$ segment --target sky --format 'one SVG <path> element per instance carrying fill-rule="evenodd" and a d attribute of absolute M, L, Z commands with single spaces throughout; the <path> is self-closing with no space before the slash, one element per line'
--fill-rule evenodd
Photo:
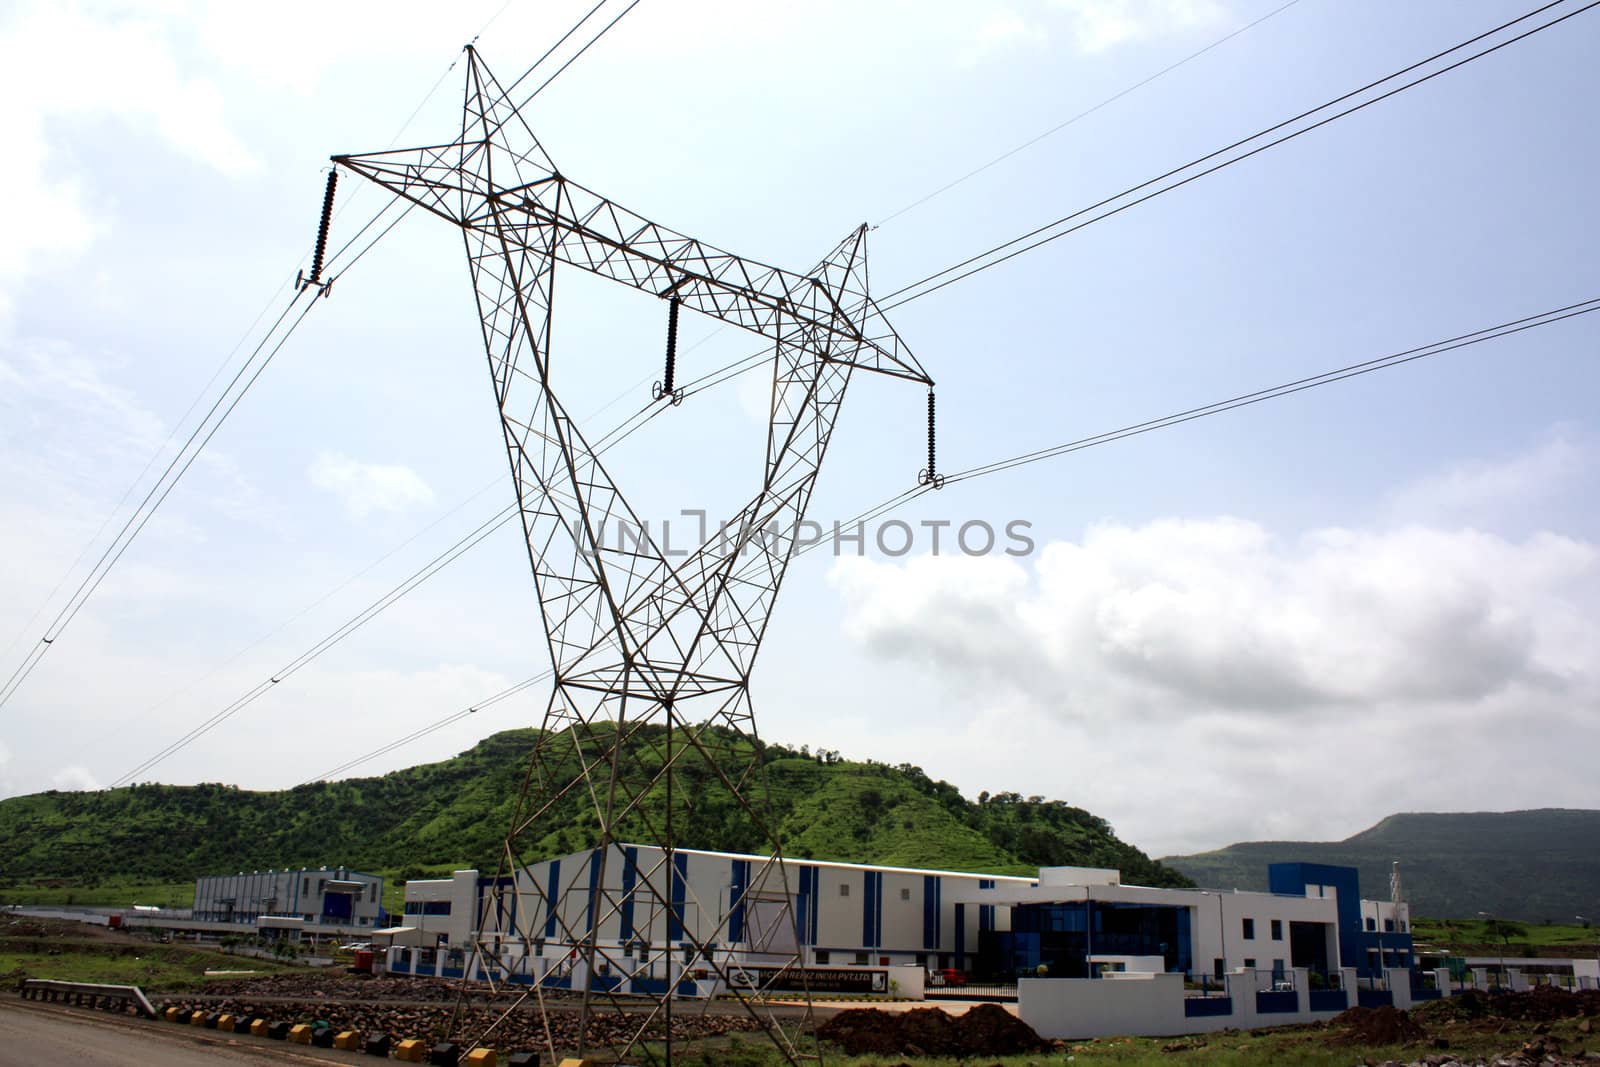
<path fill-rule="evenodd" d="M 922 768 L 964 790 L 1048 796 L 1088 808 L 1153 856 L 1199 851 L 1246 839 L 1341 839 L 1394 812 L 1592 806 L 1600 735 L 1599 316 L 1588 316 L 1320 389 L 942 489 L 893 514 L 920 534 L 909 553 L 811 551 L 792 566 L 751 686 L 762 737 Z M 517 77 L 584 12 L 584 3 L 22 3 L 0 11 L 0 127 L 10 156 L 0 182 L 0 672 L 9 674 L 284 303 L 314 236 L 329 155 L 450 140 L 469 39 L 504 82 Z M 1513 18 L 1534 6 L 1490 0 L 1044 0 L 785 4 L 644 0 L 530 104 L 527 118 L 562 173 L 663 224 L 760 261 L 804 271 L 865 221 L 873 292 L 890 291 Z M 1587 13 L 1392 99 L 890 312 L 897 331 L 938 383 L 940 466 L 962 469 L 1598 296 L 1592 122 L 1600 12 Z M 94 596 L 0 713 L 0 795 L 105 787 L 251 690 L 512 500 L 461 242 L 441 220 L 414 212 L 355 264 L 284 346 Z M 136 780 L 290 787 L 469 706 L 548 666 L 525 548 L 514 526 L 499 530 L 333 649 Z M 752 373 L 673 408 L 606 457 L 643 517 L 726 513 L 757 484 L 766 381 Z M 568 269 L 560 277 L 552 357 L 564 400 L 594 438 L 648 403 L 666 328 L 659 301 Z M 862 375 L 846 402 L 811 513 L 825 528 L 909 487 L 924 459 L 924 393 L 915 383 Z M 352 771 L 367 775 L 451 756 L 494 731 L 538 724 L 548 691 L 536 686 Z M 1031 552 L 931 553 L 926 522 L 1023 524 Z M 752 338 L 690 314 L 680 339 L 680 376 L 701 374 L 752 351 Z M 385 204 L 383 192 L 344 174 L 331 236 L 337 247 Z M 1117 95 L 1266 15 L 1270 17 L 1125 95 Z M 1058 130 L 931 198 L 923 198 L 1060 125 Z"/>

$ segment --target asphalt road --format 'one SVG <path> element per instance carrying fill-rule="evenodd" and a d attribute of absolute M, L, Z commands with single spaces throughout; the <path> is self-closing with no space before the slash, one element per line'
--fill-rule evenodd
<path fill-rule="evenodd" d="M 8 996 L 0 998 L 0 1067 L 36 1067 L 43 1064 L 61 1064 L 76 1067 L 128 1067 L 132 1065 L 158 1065 L 162 1067 L 214 1067 L 236 1063 L 262 1067 L 267 1064 L 356 1064 L 365 1059 L 360 1054 L 295 1046 L 247 1035 L 237 1036 L 96 1011 L 36 1004 Z"/>

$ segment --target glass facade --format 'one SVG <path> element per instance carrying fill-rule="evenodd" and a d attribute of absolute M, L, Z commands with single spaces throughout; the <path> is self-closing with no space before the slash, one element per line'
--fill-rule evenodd
<path fill-rule="evenodd" d="M 1088 955 L 1162 956 L 1166 970 L 1186 972 L 1192 969 L 1191 915 L 1188 907 L 1141 904 L 1078 901 L 1018 905 L 1011 910 L 1011 931 L 985 931 L 980 934 L 979 971 L 987 976 L 1002 979 L 1043 974 L 1062 978 L 1089 977 Z"/>

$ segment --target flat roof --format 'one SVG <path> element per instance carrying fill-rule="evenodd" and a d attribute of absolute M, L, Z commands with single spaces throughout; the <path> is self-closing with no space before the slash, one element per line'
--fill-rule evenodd
<path fill-rule="evenodd" d="M 902 867 L 877 864 L 806 859 L 787 854 L 782 860 L 785 865 L 798 865 L 851 870 L 870 870 L 894 873 L 988 879 L 1032 885 L 1039 880 L 1037 875 L 1027 876 L 992 874 L 981 872 Z M 702 856 L 746 860 L 765 863 L 773 859 L 770 855 L 724 852 L 687 848 L 674 848 L 674 852 Z M 659 852 L 664 851 L 661 846 L 631 843 L 616 843 L 614 847 L 647 849 Z M 592 853 L 597 846 L 567 855 L 580 855 Z M 563 857 L 550 857 L 542 862 Z"/>

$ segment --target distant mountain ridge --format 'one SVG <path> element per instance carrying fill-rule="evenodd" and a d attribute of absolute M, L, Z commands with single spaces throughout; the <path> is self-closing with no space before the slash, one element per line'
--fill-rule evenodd
<path fill-rule="evenodd" d="M 538 731 L 514 730 L 493 735 L 452 759 L 372 777 L 306 785 L 279 792 L 253 792 L 218 784 L 175 786 L 148 784 L 95 792 L 49 792 L 0 800 L 0 887 L 54 878 L 82 883 L 119 876 L 178 882 L 205 873 L 339 863 L 367 871 L 402 871 L 449 864 L 493 870 Z M 765 755 L 772 815 L 789 857 L 1011 874 L 1031 874 L 1046 864 L 1119 867 L 1131 883 L 1186 886 L 1187 880 L 1117 838 L 1105 820 L 1063 802 L 1003 793 L 974 802 L 913 766 L 842 760 L 837 753 L 767 745 Z M 737 852 L 763 849 L 747 818 L 708 767 L 681 763 L 674 802 L 677 841 L 683 846 Z M 586 799 L 574 793 L 538 823 L 543 837 L 528 844 L 529 860 L 577 851 L 595 840 Z M 631 729 L 626 755 L 659 767 L 660 740 L 647 728 Z M 657 791 L 643 804 L 655 826 L 665 809 L 665 796 Z M 721 742 L 748 761 L 750 743 L 731 735 Z M 620 831 L 634 840 L 653 840 L 641 821 Z"/>
<path fill-rule="evenodd" d="M 1203 854 L 1164 857 L 1160 862 L 1182 872 L 1204 887 L 1266 890 L 1268 863 L 1300 860 L 1358 867 L 1364 897 L 1388 899 L 1390 863 L 1399 860 L 1404 894 L 1418 917 L 1471 918 L 1484 911 L 1492 916 L 1534 922 L 1570 923 L 1578 914 L 1600 919 L 1600 811 L 1583 809 L 1538 809 L 1506 812 L 1396 814 L 1341 842 L 1246 842 Z"/>

